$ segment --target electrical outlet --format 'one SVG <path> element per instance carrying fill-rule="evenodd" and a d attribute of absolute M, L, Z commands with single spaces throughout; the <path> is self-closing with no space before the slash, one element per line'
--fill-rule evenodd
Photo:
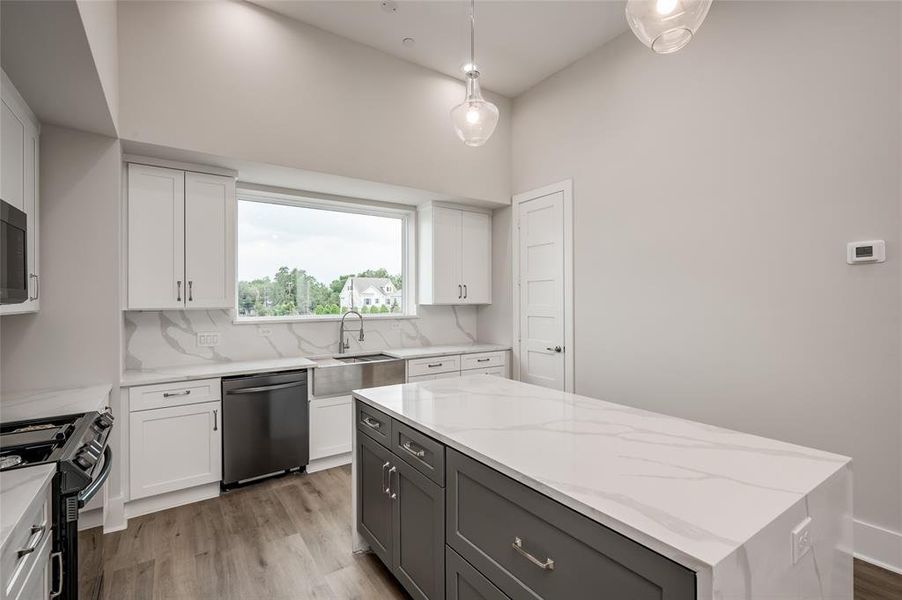
<path fill-rule="evenodd" d="M 793 564 L 797 563 L 812 549 L 811 528 L 812 521 L 811 517 L 807 517 L 791 531 L 792 545 L 792 552 Z"/>
<path fill-rule="evenodd" d="M 258 327 L 257 330 L 258 335 L 262 337 L 268 337 L 272 335 L 272 331 L 271 328 L 265 327 Z"/>
<path fill-rule="evenodd" d="M 220 341 L 220 334 L 217 332 L 198 332 L 196 335 L 196 342 L 198 347 L 213 347 L 219 345 Z"/>

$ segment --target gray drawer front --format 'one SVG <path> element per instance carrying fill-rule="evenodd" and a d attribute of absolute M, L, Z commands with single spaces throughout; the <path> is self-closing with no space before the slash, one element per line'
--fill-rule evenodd
<path fill-rule="evenodd" d="M 443 445 L 404 424 L 396 420 L 392 420 L 391 439 L 390 449 L 396 455 L 441 486 L 445 486 L 445 458 Z"/>
<path fill-rule="evenodd" d="M 575 599 L 603 597 L 636 600 L 695 600 L 695 573 L 527 487 L 449 448 L 447 452 L 447 543 L 511 598 Z M 520 550 L 513 546 L 519 538 Z"/>
<path fill-rule="evenodd" d="M 446 600 L 510 600 L 502 592 L 451 548 L 446 546 Z"/>
<path fill-rule="evenodd" d="M 373 408 L 358 400 L 355 400 L 355 420 L 358 430 L 363 432 L 383 445 L 387 448 L 390 448 L 391 433 L 391 418 L 380 411 Z"/>

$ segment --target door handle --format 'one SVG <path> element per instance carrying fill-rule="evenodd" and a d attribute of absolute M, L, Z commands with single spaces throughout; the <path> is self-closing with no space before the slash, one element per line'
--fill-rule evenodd
<path fill-rule="evenodd" d="M 388 472 L 388 484 L 390 494 L 390 498 L 393 500 L 397 499 L 398 495 L 398 491 L 396 488 L 395 492 L 391 492 L 391 485 L 392 473 L 397 473 L 397 468 L 393 465 Z"/>
<path fill-rule="evenodd" d="M 307 382 L 305 378 L 304 380 L 300 381 L 281 384 L 243 388 L 232 390 L 227 390 L 225 394 L 229 395 L 248 394 L 289 388 L 293 387 L 306 386 Z"/>
<path fill-rule="evenodd" d="M 386 476 L 387 470 L 391 463 L 387 461 L 382 465 L 382 479 L 381 481 L 382 485 L 383 493 L 387 495 L 390 493 L 390 481 L 388 485 L 386 482 Z"/>
<path fill-rule="evenodd" d="M 62 552 L 58 551 L 51 554 L 50 559 L 52 561 L 56 561 L 57 569 L 57 589 L 51 590 L 49 598 L 52 599 L 62 595 L 64 574 L 62 556 Z"/>
<path fill-rule="evenodd" d="M 193 301 L 193 280 L 189 280 L 188 283 L 188 301 Z"/>
<path fill-rule="evenodd" d="M 563 350 L 562 346 L 558 345 L 551 347 L 546 347 L 547 352 L 548 351 L 552 351 L 557 353 L 561 353 Z"/>
<path fill-rule="evenodd" d="M 463 287 L 464 292 L 463 297 L 465 299 L 466 299 L 468 295 L 467 286 L 468 285 L 464 284 Z"/>
<path fill-rule="evenodd" d="M 458 298 L 461 299 L 463 294 L 463 287 L 460 283 L 458 286 L 459 290 L 459 293 Z"/>
<path fill-rule="evenodd" d="M 182 281 L 178 279 L 177 284 L 177 301 L 181 302 L 182 300 L 181 295 L 181 291 Z"/>
<path fill-rule="evenodd" d="M 218 431 L 218 410 L 214 408 L 213 412 L 214 420 L 214 424 L 213 431 Z"/>

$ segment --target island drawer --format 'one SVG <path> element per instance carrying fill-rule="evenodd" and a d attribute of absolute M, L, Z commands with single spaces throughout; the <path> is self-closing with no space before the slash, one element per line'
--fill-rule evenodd
<path fill-rule="evenodd" d="M 441 486 L 445 486 L 445 465 L 444 446 L 436 441 L 396 420 L 392 420 L 392 437 L 390 449 L 394 454 Z"/>
<path fill-rule="evenodd" d="M 9 534 L 0 554 L 0 571 L 3 587 L 1 598 L 16 598 L 19 590 L 25 582 L 27 575 L 35 562 L 42 559 L 42 554 L 39 550 L 50 536 L 52 527 L 49 485 L 33 499 L 18 523 Z"/>
<path fill-rule="evenodd" d="M 409 360 L 407 364 L 407 377 L 413 377 L 423 375 L 430 375 L 456 371 L 460 371 L 460 355 L 448 356 L 420 359 Z"/>
<path fill-rule="evenodd" d="M 690 600 L 695 598 L 695 576 L 694 572 L 529 488 L 449 448 L 446 453 L 447 483 L 446 539 L 448 544 L 506 594 L 513 598 L 598 598 L 602 589 L 606 597 L 636 600 Z"/>
<path fill-rule="evenodd" d="M 509 598 L 451 548 L 446 546 L 445 568 L 446 582 L 446 600 L 509 600 Z"/>
<path fill-rule="evenodd" d="M 358 400 L 355 400 L 355 420 L 358 430 L 363 432 L 387 448 L 391 447 L 390 443 L 391 439 L 391 418 L 387 415 L 378 410 L 373 408 Z"/>
<path fill-rule="evenodd" d="M 461 360 L 461 369 L 465 370 L 492 367 L 499 367 L 505 365 L 505 352 L 487 352 L 485 353 L 462 355 Z"/>

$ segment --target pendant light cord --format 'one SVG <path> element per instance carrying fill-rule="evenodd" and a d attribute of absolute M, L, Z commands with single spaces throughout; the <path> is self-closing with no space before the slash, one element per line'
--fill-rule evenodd
<path fill-rule="evenodd" d="M 471 71 L 476 71 L 477 69 L 475 61 L 475 0 L 471 0 L 470 13 L 470 22 L 471 44 L 470 42 L 471 58 L 470 63 L 471 67 Z"/>

